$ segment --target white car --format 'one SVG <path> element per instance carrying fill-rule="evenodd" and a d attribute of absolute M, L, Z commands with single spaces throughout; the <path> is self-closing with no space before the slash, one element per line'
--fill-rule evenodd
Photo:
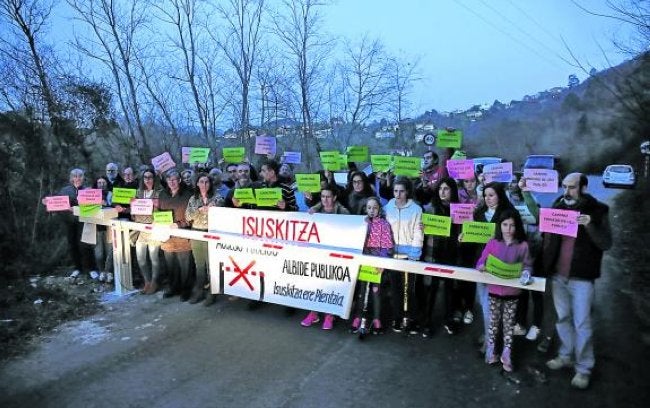
<path fill-rule="evenodd" d="M 602 182 L 604 187 L 619 186 L 634 188 L 636 184 L 636 178 L 634 170 L 632 166 L 623 164 L 614 164 L 606 167 L 602 176 Z"/>

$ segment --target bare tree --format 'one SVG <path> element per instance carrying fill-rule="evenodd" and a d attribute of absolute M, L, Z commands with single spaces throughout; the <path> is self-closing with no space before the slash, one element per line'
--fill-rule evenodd
<path fill-rule="evenodd" d="M 43 40 L 48 28 L 48 21 L 54 5 L 53 1 L 21 0 L 1 0 L 0 5 L 0 19 L 5 21 L 10 35 L 0 37 L 0 52 L 4 58 L 15 67 L 20 67 L 25 79 L 25 89 L 34 88 L 38 89 L 53 128 L 55 136 L 59 136 L 60 113 L 55 93 L 51 85 L 50 73 L 52 61 L 48 61 L 44 51 L 47 47 Z"/>
<path fill-rule="evenodd" d="M 146 46 L 138 43 L 138 38 L 147 21 L 147 12 L 142 2 L 131 2 L 121 3 L 117 0 L 67 0 L 68 4 L 76 11 L 76 19 L 87 24 L 93 33 L 93 38 L 88 38 L 78 35 L 75 41 L 75 47 L 85 55 L 102 63 L 109 69 L 114 83 L 114 87 L 127 128 L 129 134 L 132 138 L 141 160 L 146 161 L 151 155 L 141 114 L 140 97 L 138 90 L 138 71 L 136 62 L 138 53 Z"/>
<path fill-rule="evenodd" d="M 203 92 L 199 89 L 201 78 L 199 55 L 202 41 L 205 36 L 201 29 L 204 25 L 198 18 L 206 13 L 200 7 L 200 1 L 194 0 L 167 0 L 163 2 L 154 1 L 150 3 L 158 10 L 158 18 L 164 23 L 173 27 L 173 34 L 168 36 L 172 46 L 172 53 L 164 52 L 165 55 L 180 55 L 181 76 L 178 72 L 171 72 L 171 78 L 188 86 L 191 96 L 191 103 L 194 107 L 194 114 L 199 123 L 204 141 L 208 144 L 210 137 L 207 102 L 202 96 Z"/>
<path fill-rule="evenodd" d="M 392 57 L 388 63 L 388 80 L 390 93 L 389 106 L 389 111 L 398 126 L 395 141 L 397 143 L 406 143 L 409 148 L 414 140 L 405 134 L 404 117 L 410 106 L 409 97 L 416 82 L 421 80 L 418 70 L 419 68 L 419 58 L 409 62 L 406 58 L 400 57 Z"/>
<path fill-rule="evenodd" d="M 306 153 L 308 162 L 311 166 L 309 146 L 312 142 L 315 146 L 317 151 L 321 151 L 320 143 L 314 136 L 314 112 L 318 99 L 315 95 L 318 79 L 326 59 L 332 47 L 332 40 L 324 38 L 321 34 L 322 20 L 320 9 L 328 4 L 328 0 L 282 0 L 282 9 L 273 16 L 273 31 L 284 46 L 293 67 L 298 88 L 299 103 L 302 120 L 302 131 L 303 153 Z"/>
<path fill-rule="evenodd" d="M 634 28 L 636 34 L 626 37 L 613 38 L 614 45 L 621 50 L 629 54 L 634 55 L 647 51 L 650 47 L 650 3 L 646 0 L 619 0 L 615 2 L 610 0 L 605 1 L 606 7 L 610 8 L 610 13 L 598 13 L 574 0 L 571 0 L 576 6 L 589 14 L 614 20 L 621 22 L 623 25 Z"/>
<path fill-rule="evenodd" d="M 222 32 L 210 30 L 216 42 L 224 54 L 230 65 L 235 71 L 240 89 L 240 107 L 239 118 L 240 134 L 242 145 L 249 134 L 250 120 L 250 105 L 251 83 L 257 60 L 259 46 L 262 38 L 261 25 L 264 12 L 264 0 L 227 0 L 216 5 L 216 11 L 224 25 Z"/>
<path fill-rule="evenodd" d="M 340 93 L 343 117 L 347 127 L 346 136 L 343 141 L 346 145 L 350 145 L 350 139 L 357 134 L 361 127 L 390 97 L 389 69 L 387 56 L 381 43 L 378 39 L 371 40 L 368 36 L 364 35 L 359 41 L 353 44 L 347 43 L 343 59 L 338 68 L 342 83 L 342 92 Z"/>

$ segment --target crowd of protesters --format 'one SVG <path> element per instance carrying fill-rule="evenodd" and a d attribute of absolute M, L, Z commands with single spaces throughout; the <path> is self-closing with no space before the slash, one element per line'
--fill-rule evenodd
<path fill-rule="evenodd" d="M 90 180 L 93 187 L 103 190 L 103 205 L 115 207 L 120 215 L 141 223 L 153 223 L 152 215 L 130 215 L 129 206 L 111 203 L 111 191 L 116 187 L 137 189 L 136 198 L 152 198 L 156 209 L 172 211 L 173 227 L 208 231 L 208 207 L 217 206 L 278 211 L 306 210 L 310 213 L 365 215 L 368 228 L 364 254 L 475 268 L 478 273 L 485 272 L 488 255 L 507 263 L 522 262 L 521 284 L 525 285 L 537 276 L 547 278 L 546 293 L 541 293 L 509 287 L 384 270 L 381 284 L 357 284 L 350 327 L 350 332 L 367 331 L 381 334 L 387 326 L 394 332 L 431 337 L 438 327 L 451 336 L 474 322 L 477 312 L 484 330 L 480 340 L 487 364 L 501 363 L 504 370 L 512 372 L 513 336 L 524 336 L 530 341 L 535 341 L 540 352 L 547 352 L 554 336 L 559 340 L 558 356 L 546 363 L 551 370 L 575 366 L 576 373 L 571 383 L 576 388 L 587 389 L 594 364 L 591 317 L 594 280 L 599 277 L 602 252 L 612 246 L 607 207 L 587 193 L 587 177 L 579 173 L 567 174 L 562 181 L 562 194 L 553 204 L 554 208 L 580 211 L 577 238 L 539 232 L 539 207 L 531 193 L 526 190 L 526 179 L 518 175 L 511 183 L 485 182 L 480 172 L 468 179 L 457 180 L 449 177 L 445 164 L 449 151 L 442 159 L 434 150 L 424 153 L 422 171 L 419 178 L 396 177 L 390 172 L 362 172 L 351 164 L 345 187 L 335 183 L 333 172 L 319 171 L 321 188 L 319 193 L 297 193 L 292 165 L 268 159 L 257 169 L 248 162 L 229 164 L 225 167 L 172 169 L 161 174 L 143 165 L 137 173 L 130 166 L 120 172 L 117 164 L 108 162 L 105 174 Z M 131 237 L 141 279 L 141 294 L 151 295 L 163 289 L 163 297 L 179 296 L 182 301 L 212 305 L 217 297 L 210 293 L 207 269 L 207 243 L 178 237 L 161 237 L 152 232 L 140 232 Z M 112 278 L 112 254 L 109 234 L 103 227 L 97 228 L 95 248 L 79 242 L 83 226 L 72 217 L 67 215 L 65 221 L 70 253 L 75 268 L 71 276 L 74 280 L 84 270 L 91 278 L 110 282 Z M 425 235 L 422 220 L 423 213 L 450 217 L 450 205 L 456 203 L 474 205 L 473 221 L 495 223 L 495 235 L 487 244 L 465 243 L 459 225 L 452 225 L 450 236 Z M 278 187 L 283 197 L 274 205 L 263 207 L 241 202 L 234 196 L 236 189 Z M 69 196 L 72 205 L 76 204 L 77 192 L 85 186 L 84 170 L 75 169 L 70 172 L 70 183 L 58 193 Z M 312 310 L 299 322 L 306 327 L 319 323 L 321 316 Z M 336 318 L 328 314 L 323 317 L 322 329 L 331 330 Z M 529 300 L 532 301 L 532 323 L 528 325 Z M 441 290 L 440 314 L 435 313 L 438 295 Z M 369 322 L 365 322 L 366 310 L 371 310 Z M 256 302 L 251 302 L 251 309 L 260 305 Z M 442 314 L 442 322 L 434 321 Z"/>

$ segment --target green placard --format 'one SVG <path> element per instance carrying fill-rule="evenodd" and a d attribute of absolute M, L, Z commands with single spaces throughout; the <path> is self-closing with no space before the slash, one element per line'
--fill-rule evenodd
<path fill-rule="evenodd" d="M 102 205 L 98 204 L 80 204 L 79 207 L 79 216 L 82 217 L 92 217 L 100 213 Z"/>
<path fill-rule="evenodd" d="M 192 164 L 193 163 L 207 163 L 209 156 L 210 152 L 210 148 L 198 147 L 191 147 L 189 156 L 188 163 Z"/>
<path fill-rule="evenodd" d="M 321 162 L 323 169 L 331 171 L 338 171 L 340 168 L 340 164 L 339 159 L 340 153 L 337 151 L 321 151 L 320 154 Z"/>
<path fill-rule="evenodd" d="M 424 213 L 422 215 L 422 222 L 424 225 L 424 234 L 441 236 L 445 237 L 449 237 L 452 223 L 451 217 L 445 216 L 435 215 Z"/>
<path fill-rule="evenodd" d="M 233 163 L 237 164 L 243 162 L 245 155 L 245 147 L 230 147 L 222 149 L 223 158 L 226 163 Z"/>
<path fill-rule="evenodd" d="M 521 263 L 515 263 L 511 264 L 502 261 L 496 257 L 490 254 L 487 259 L 486 265 L 485 265 L 487 272 L 499 278 L 506 279 L 516 279 L 520 277 L 522 272 L 523 264 Z"/>
<path fill-rule="evenodd" d="M 346 154 L 339 154 L 338 160 L 339 164 L 339 170 L 346 170 L 348 167 L 348 155 Z"/>
<path fill-rule="evenodd" d="M 462 242 L 486 243 L 493 237 L 495 229 L 495 224 L 486 222 L 466 222 L 462 224 L 462 231 L 463 237 Z"/>
<path fill-rule="evenodd" d="M 436 137 L 436 146 L 440 148 L 454 148 L 458 149 L 461 148 L 462 144 L 463 135 L 461 130 L 447 131 L 449 130 L 439 130 Z"/>
<path fill-rule="evenodd" d="M 364 265 L 361 265 L 359 270 L 358 279 L 360 281 L 374 283 L 379 284 L 381 281 L 381 276 L 382 272 L 378 268 Z"/>
<path fill-rule="evenodd" d="M 453 160 L 458 160 L 467 159 L 467 155 L 465 151 L 461 150 L 456 150 L 450 159 Z"/>
<path fill-rule="evenodd" d="M 368 162 L 369 158 L 369 150 L 368 146 L 348 146 L 346 150 L 347 156 L 349 157 L 346 159 L 350 162 Z"/>
<path fill-rule="evenodd" d="M 414 157 L 394 156 L 394 174 L 399 176 L 414 177 L 419 177 L 421 170 L 421 157 Z"/>
<path fill-rule="evenodd" d="M 298 191 L 305 192 L 316 193 L 321 191 L 320 180 L 320 174 L 295 174 L 295 177 L 297 184 Z"/>
<path fill-rule="evenodd" d="M 373 172 L 388 172 L 392 163 L 392 155 L 372 155 L 370 156 Z"/>
<path fill-rule="evenodd" d="M 234 191 L 234 198 L 238 200 L 242 204 L 256 204 L 256 200 L 253 188 L 236 188 Z"/>
<path fill-rule="evenodd" d="M 153 222 L 154 224 L 165 225 L 173 224 L 173 213 L 170 209 L 170 211 L 154 211 L 153 214 Z"/>
<path fill-rule="evenodd" d="M 276 206 L 278 201 L 282 200 L 282 188 L 260 188 L 255 190 L 255 193 L 257 201 L 257 206 L 265 207 L 269 207 Z"/>
<path fill-rule="evenodd" d="M 114 187 L 112 191 L 112 203 L 117 204 L 129 204 L 133 198 L 135 198 L 137 190 L 129 188 L 122 188 Z"/>

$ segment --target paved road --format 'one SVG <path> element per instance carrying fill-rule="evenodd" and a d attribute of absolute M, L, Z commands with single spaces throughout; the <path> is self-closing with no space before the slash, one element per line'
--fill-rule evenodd
<path fill-rule="evenodd" d="M 533 343 L 518 338 L 515 345 L 516 374 L 504 377 L 499 368 L 485 366 L 474 342 L 480 331 L 480 322 L 476 322 L 454 337 L 439 331 L 430 339 L 390 334 L 372 337 L 362 342 L 346 332 L 343 321 L 332 332 L 300 327 L 301 313 L 286 317 L 283 307 L 269 306 L 250 312 L 243 301 L 223 299 L 210 308 L 181 303 L 174 299 L 135 295 L 107 305 L 107 311 L 85 320 L 69 323 L 36 342 L 35 350 L 22 358 L 5 363 L 0 369 L 0 406 L 5 407 L 143 407 L 147 406 L 168 407 L 327 407 L 368 406 L 391 407 L 515 407 L 579 406 L 598 407 L 645 407 L 649 399 L 648 350 L 641 341 L 639 320 L 633 314 L 629 298 L 625 293 L 626 278 L 618 261 L 608 256 L 605 260 L 604 277 L 597 282 L 595 315 L 597 365 L 591 389 L 585 392 L 570 389 L 571 372 L 548 373 L 547 382 L 542 383 L 539 373 L 546 374 L 542 364 L 548 357 L 535 352 Z"/>

